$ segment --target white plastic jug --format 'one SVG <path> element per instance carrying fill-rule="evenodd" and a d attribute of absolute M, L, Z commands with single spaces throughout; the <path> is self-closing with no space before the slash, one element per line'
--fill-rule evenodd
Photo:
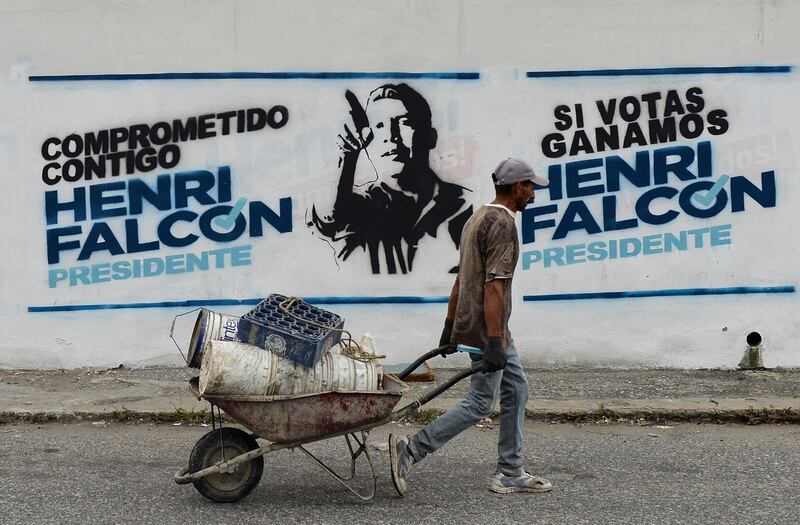
<path fill-rule="evenodd" d="M 375 361 L 359 361 L 341 354 L 338 346 L 328 351 L 314 368 L 308 368 L 270 352 L 248 344 L 232 341 L 211 340 L 207 342 L 203 355 L 199 382 L 200 394 L 289 395 L 294 395 L 332 391 L 361 391 L 378 390 L 382 374 L 382 367 Z"/>

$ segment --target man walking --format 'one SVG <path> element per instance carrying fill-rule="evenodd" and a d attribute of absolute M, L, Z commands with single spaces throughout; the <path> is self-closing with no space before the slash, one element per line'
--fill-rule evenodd
<path fill-rule="evenodd" d="M 547 492 L 553 487 L 549 480 L 532 476 L 524 471 L 522 454 L 524 417 L 528 393 L 528 383 L 508 328 L 508 322 L 511 311 L 511 283 L 520 252 L 514 213 L 522 211 L 534 197 L 534 184 L 547 187 L 548 181 L 536 175 L 525 162 L 515 159 L 506 159 L 498 165 L 492 176 L 495 186 L 496 199 L 477 210 L 464 226 L 461 238 L 459 270 L 449 300 L 446 320 L 439 345 L 464 345 L 483 349 L 483 372 L 472 376 L 468 394 L 462 402 L 407 439 L 391 434 L 389 438 L 392 479 L 399 493 L 404 496 L 408 487 L 408 476 L 412 466 L 463 431 L 489 416 L 499 393 L 501 409 L 497 469 L 489 488 L 496 493 L 527 492 Z M 474 361 L 481 359 L 470 354 Z"/>

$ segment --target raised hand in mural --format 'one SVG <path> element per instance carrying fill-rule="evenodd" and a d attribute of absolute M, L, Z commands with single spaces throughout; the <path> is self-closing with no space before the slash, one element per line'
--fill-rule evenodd
<path fill-rule="evenodd" d="M 351 161 L 355 163 L 361 150 L 364 150 L 369 144 L 373 138 L 374 134 L 370 128 L 366 113 L 355 95 L 349 90 L 347 90 L 345 96 L 351 108 L 350 113 L 352 119 L 352 123 L 355 133 L 346 123 L 344 126 L 344 132 L 338 135 L 337 142 L 337 146 L 340 151 L 338 167 L 342 167 L 345 162 Z"/>
<path fill-rule="evenodd" d="M 338 166 L 341 170 L 334 207 L 330 214 L 320 217 L 315 207 L 312 207 L 312 222 L 322 234 L 335 240 L 341 240 L 337 237 L 339 232 L 346 228 L 349 222 L 349 213 L 354 187 L 355 170 L 360 152 L 368 147 L 374 136 L 365 110 L 352 91 L 346 90 L 345 97 L 351 108 L 349 112 L 352 121 L 351 125 L 345 124 L 343 133 L 337 135 L 337 145 L 339 152 Z"/>
<path fill-rule="evenodd" d="M 370 141 L 364 139 L 362 133 L 355 134 L 346 123 L 343 132 L 337 136 L 337 146 L 340 151 L 338 166 L 340 169 L 346 161 L 351 160 L 355 161 L 359 155 L 360 151 L 365 149 Z M 370 132 L 367 134 L 371 140 L 371 132 L 369 128 L 365 128 L 364 132 Z"/>

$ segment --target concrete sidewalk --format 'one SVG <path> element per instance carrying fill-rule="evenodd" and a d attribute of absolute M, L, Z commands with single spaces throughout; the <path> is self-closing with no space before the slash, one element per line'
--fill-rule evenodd
<path fill-rule="evenodd" d="M 555 421 L 728 421 L 752 423 L 775 422 L 800 423 L 800 369 L 782 369 L 755 371 L 723 370 L 551 368 L 545 369 L 532 368 L 527 370 L 532 392 L 527 407 L 528 416 L 535 419 Z M 164 421 L 185 417 L 206 410 L 209 405 L 194 398 L 187 388 L 187 380 L 199 371 L 187 368 L 165 367 L 122 368 L 107 369 L 85 368 L 66 370 L 0 370 L 0 422 L 93 419 L 118 419 L 147 418 Z M 464 381 L 425 406 L 422 417 L 429 417 L 458 403 L 466 391 L 469 381 Z M 404 403 L 456 374 L 459 369 L 438 369 L 435 383 L 412 383 Z"/>

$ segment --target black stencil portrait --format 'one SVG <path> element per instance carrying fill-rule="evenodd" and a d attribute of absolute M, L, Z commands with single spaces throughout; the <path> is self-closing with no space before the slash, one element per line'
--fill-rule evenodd
<path fill-rule="evenodd" d="M 436 147 L 438 136 L 432 125 L 430 106 L 421 94 L 406 84 L 384 84 L 371 91 L 363 107 L 353 92 L 347 91 L 345 95 L 350 107 L 351 124 L 346 124 L 338 138 L 340 174 L 333 207 L 328 213 L 320 212 L 312 205 L 310 225 L 335 245 L 336 256 L 344 261 L 355 253 L 364 253 L 369 257 L 372 273 L 404 274 L 412 271 L 420 240 L 424 237 L 448 236 L 454 249 L 458 248 L 462 229 L 473 210 L 463 195 L 470 189 L 440 179 L 430 166 L 431 151 Z M 357 184 L 355 180 L 356 167 L 359 162 L 367 162 L 371 180 Z"/>

